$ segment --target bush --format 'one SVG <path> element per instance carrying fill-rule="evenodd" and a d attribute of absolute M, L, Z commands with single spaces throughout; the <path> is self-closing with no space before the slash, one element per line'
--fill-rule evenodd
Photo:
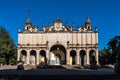
<path fill-rule="evenodd" d="M 115 73 L 120 74 L 120 63 L 116 63 L 114 67 L 114 71 Z"/>
<path fill-rule="evenodd" d="M 12 65 L 16 65 L 17 63 L 17 59 L 16 61 L 13 57 L 12 59 L 10 59 L 9 63 Z"/>
<path fill-rule="evenodd" d="M 4 66 L 5 62 L 5 58 L 0 58 L 0 64 L 3 64 Z"/>

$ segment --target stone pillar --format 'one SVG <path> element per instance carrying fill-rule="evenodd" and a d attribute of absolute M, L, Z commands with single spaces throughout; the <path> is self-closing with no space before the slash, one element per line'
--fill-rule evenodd
<path fill-rule="evenodd" d="M 37 65 L 40 63 L 39 60 L 40 62 L 39 57 L 39 50 L 36 51 L 37 61 Z"/>
<path fill-rule="evenodd" d="M 66 64 L 69 65 L 70 63 L 70 51 L 71 50 L 67 49 L 66 60 Z"/>
<path fill-rule="evenodd" d="M 79 57 L 79 65 L 81 65 L 81 57 Z"/>
<path fill-rule="evenodd" d="M 87 65 L 87 59 L 90 59 L 86 57 L 88 56 L 86 54 L 84 57 L 84 65 Z"/>
<path fill-rule="evenodd" d="M 20 57 L 21 51 L 22 50 L 18 49 L 17 57 L 17 61 L 20 61 Z"/>
<path fill-rule="evenodd" d="M 77 58 L 76 62 L 77 60 L 76 64 L 79 65 L 80 63 L 79 59 L 80 61 L 79 57 L 80 59 L 79 50 L 77 48 L 77 54 L 76 57 L 77 55 L 76 60 Z"/>
<path fill-rule="evenodd" d="M 30 64 L 30 50 L 28 48 L 27 53 L 27 64 Z"/>
<path fill-rule="evenodd" d="M 98 54 L 98 49 L 96 49 L 96 56 L 97 66 L 99 61 Z"/>
<path fill-rule="evenodd" d="M 87 48 L 86 54 L 87 60 L 86 64 L 89 65 L 90 65 L 90 63 L 89 58 L 90 60 L 89 55 L 89 50 Z"/>
<path fill-rule="evenodd" d="M 49 65 L 49 50 L 47 48 L 46 52 L 46 56 L 47 62 Z"/>

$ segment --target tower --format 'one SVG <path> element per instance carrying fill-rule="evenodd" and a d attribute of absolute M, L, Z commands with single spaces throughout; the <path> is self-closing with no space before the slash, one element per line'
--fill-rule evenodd
<path fill-rule="evenodd" d="M 29 16 L 30 11 L 28 9 L 28 17 L 25 24 L 24 31 L 25 32 L 38 32 L 38 27 L 34 26 L 30 20 L 30 14 Z"/>
<path fill-rule="evenodd" d="M 30 19 L 29 15 L 28 17 L 25 24 L 25 29 L 23 30 L 28 31 L 31 27 L 32 29 L 32 24 L 30 20 Z"/>
<path fill-rule="evenodd" d="M 92 27 L 91 22 L 89 17 L 87 15 L 86 19 L 85 26 L 88 31 L 91 31 L 92 29 Z"/>

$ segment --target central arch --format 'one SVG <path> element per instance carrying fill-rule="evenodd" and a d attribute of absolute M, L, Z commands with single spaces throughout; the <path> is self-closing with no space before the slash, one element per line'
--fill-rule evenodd
<path fill-rule="evenodd" d="M 66 50 L 64 46 L 59 44 L 55 44 L 57 45 L 53 45 L 50 50 L 50 52 L 52 52 L 54 54 L 55 62 L 56 65 L 61 65 L 66 64 Z"/>

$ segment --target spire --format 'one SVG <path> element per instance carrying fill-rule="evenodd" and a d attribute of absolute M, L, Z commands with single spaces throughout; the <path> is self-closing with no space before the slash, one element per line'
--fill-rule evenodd
<path fill-rule="evenodd" d="M 30 10 L 28 10 L 28 17 L 26 21 L 26 24 L 32 24 L 30 20 Z"/>
<path fill-rule="evenodd" d="M 88 13 L 89 15 L 89 11 L 88 10 L 86 11 L 87 15 L 86 18 L 85 27 L 87 30 L 88 31 L 92 31 L 92 27 L 90 19 Z"/>
<path fill-rule="evenodd" d="M 72 21 L 72 27 L 74 27 L 74 21 Z"/>
<path fill-rule="evenodd" d="M 74 22 L 72 20 L 72 30 L 74 30 Z"/>
<path fill-rule="evenodd" d="M 88 31 L 91 31 L 92 29 L 91 21 L 90 20 L 88 16 L 86 18 L 85 26 Z"/>
<path fill-rule="evenodd" d="M 26 21 L 26 23 L 32 23 L 30 22 L 30 18 L 29 15 Z"/>
<path fill-rule="evenodd" d="M 91 24 L 90 18 L 87 16 L 86 19 L 86 24 Z"/>
<path fill-rule="evenodd" d="M 86 22 L 84 23 L 88 24 L 92 24 L 91 23 L 89 16 L 89 10 L 86 10 Z"/>
<path fill-rule="evenodd" d="M 30 10 L 28 10 L 28 15 L 27 19 L 25 23 L 25 29 L 23 30 L 28 31 L 32 32 L 29 30 L 32 29 L 33 26 L 30 20 Z"/>

